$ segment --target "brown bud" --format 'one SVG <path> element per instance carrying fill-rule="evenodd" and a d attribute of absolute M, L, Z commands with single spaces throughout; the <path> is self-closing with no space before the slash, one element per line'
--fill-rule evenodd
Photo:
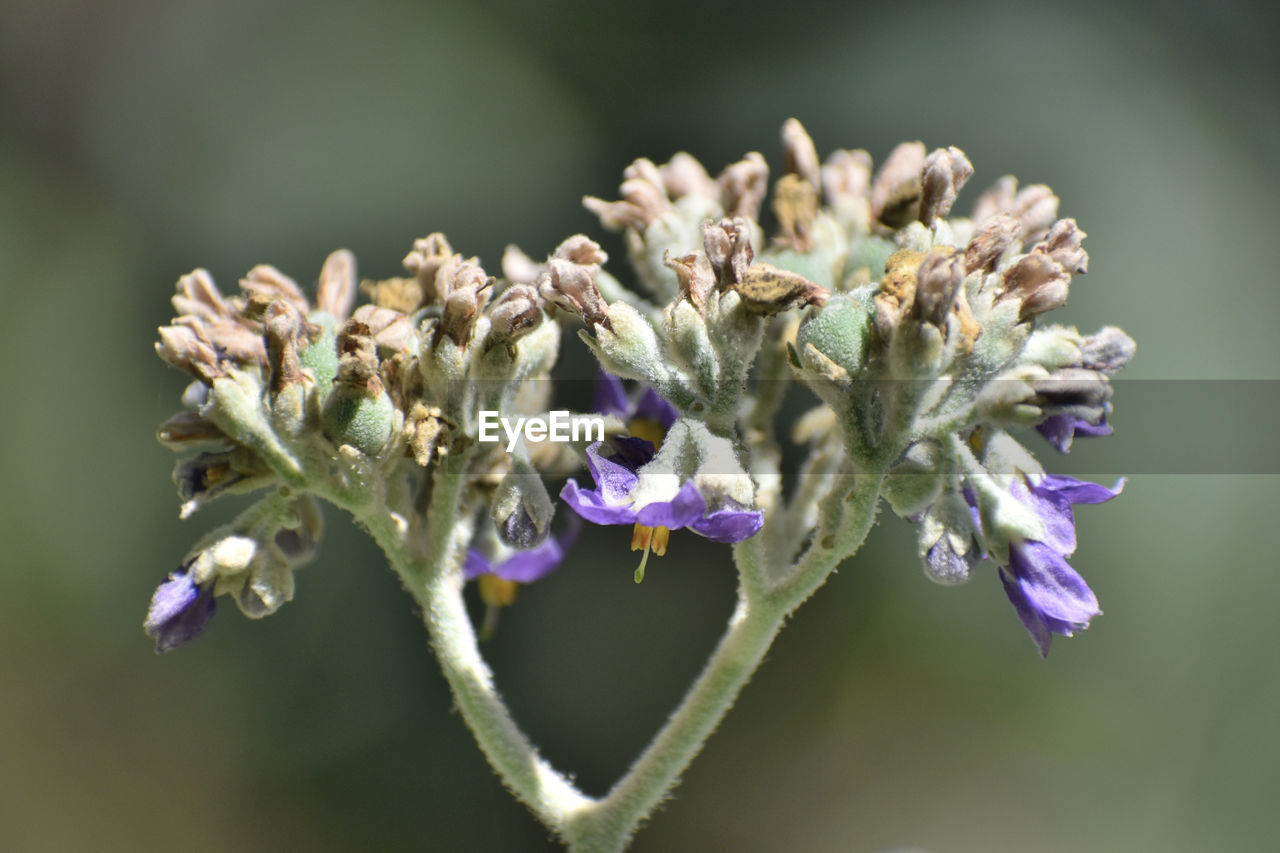
<path fill-rule="evenodd" d="M 437 272 L 436 290 L 445 294 L 442 318 L 437 330 L 451 338 L 458 347 L 464 347 L 470 338 L 475 322 L 488 300 L 493 279 L 487 276 L 482 268 L 472 260 L 461 261 L 459 256 L 454 256 Z"/>
<path fill-rule="evenodd" d="M 1021 223 L 1016 219 L 1005 214 L 998 214 L 986 220 L 982 227 L 975 231 L 966 248 L 964 257 L 966 272 L 981 270 L 984 276 L 995 271 L 1002 256 L 1018 238 L 1022 230 Z"/>
<path fill-rule="evenodd" d="M 250 270 L 240 283 L 241 287 L 250 298 L 267 303 L 279 300 L 286 302 L 298 311 L 305 314 L 309 309 L 309 304 L 298 285 L 290 278 L 271 265 L 259 265 Z"/>
<path fill-rule="evenodd" d="M 1067 218 L 1057 221 L 1043 240 L 1034 247 L 1033 251 L 1046 253 L 1070 274 L 1087 274 L 1088 255 L 1081 245 L 1086 233 L 1079 229 L 1074 219 Z"/>
<path fill-rule="evenodd" d="M 781 135 L 785 157 L 785 166 L 787 173 L 795 175 L 816 189 L 821 183 L 819 160 L 816 148 L 811 138 L 800 122 L 794 118 L 789 118 L 782 127 Z"/>
<path fill-rule="evenodd" d="M 516 284 L 507 288 L 489 310 L 490 324 L 490 345 L 503 344 L 509 346 L 536 328 L 544 320 L 537 291 L 532 285 Z"/>
<path fill-rule="evenodd" d="M 830 293 L 824 288 L 798 274 L 762 262 L 750 266 L 734 287 L 742 299 L 744 308 L 751 313 L 770 316 L 792 307 L 825 304 Z"/>
<path fill-rule="evenodd" d="M 723 291 L 742 280 L 754 257 L 754 252 L 751 242 L 750 224 L 745 217 L 723 218 L 717 222 L 703 222 L 704 251 L 715 274 L 718 287 Z"/>
<path fill-rule="evenodd" d="M 416 352 L 418 348 L 417 338 L 414 327 L 408 316 L 399 311 L 374 305 L 362 305 L 353 313 L 352 318 L 359 321 L 367 326 L 378 351 L 386 357 L 398 352 Z"/>
<path fill-rule="evenodd" d="M 607 262 L 608 256 L 601 248 L 599 244 L 582 234 L 578 234 L 564 240 L 557 248 L 553 254 L 554 257 L 564 259 L 580 265 L 602 265 Z"/>
<path fill-rule="evenodd" d="M 937 149 L 928 156 L 922 170 L 921 182 L 920 221 L 930 227 L 935 219 L 945 219 L 949 214 L 959 191 L 973 173 L 973 168 L 963 151 L 953 146 L 946 149 Z"/>
<path fill-rule="evenodd" d="M 535 284 L 543 269 L 542 265 L 535 262 L 515 244 L 510 244 L 505 247 L 501 263 L 502 272 L 507 281 L 513 284 Z"/>
<path fill-rule="evenodd" d="M 358 389 L 369 396 L 379 396 L 384 389 L 378 374 L 379 362 L 369 326 L 353 317 L 343 324 L 337 337 L 337 345 L 339 356 L 339 366 L 335 383 Z"/>
<path fill-rule="evenodd" d="M 424 467 L 428 466 L 435 455 L 446 455 L 448 448 L 449 424 L 439 407 L 428 407 L 419 401 L 413 405 L 406 420 L 405 430 L 407 435 L 408 450 L 418 464 Z"/>
<path fill-rule="evenodd" d="M 762 155 L 757 152 L 750 152 L 741 160 L 726 167 L 718 177 L 722 207 L 727 217 L 743 217 L 753 220 L 758 218 L 760 207 L 767 192 L 768 167 Z"/>
<path fill-rule="evenodd" d="M 1061 266 L 1048 255 L 1043 253 L 1033 253 L 1024 256 L 1004 272 L 1004 290 L 1001 298 L 1018 298 L 1021 302 L 1019 321 L 1041 314 L 1065 304 L 1068 295 L 1070 276 Z"/>
<path fill-rule="evenodd" d="M 646 158 L 639 158 L 624 170 L 624 179 L 620 189 L 622 200 L 617 202 L 609 202 L 593 197 L 584 197 L 584 205 L 599 217 L 603 225 L 611 230 L 630 228 L 643 232 L 650 224 L 669 210 L 670 206 L 662 175 L 656 166 Z"/>
<path fill-rule="evenodd" d="M 1017 186 L 1017 179 L 1011 175 L 1004 175 L 990 187 L 981 194 L 975 202 L 971 215 L 972 222 L 978 226 L 982 226 L 989 218 L 1002 214 L 1010 214 L 1012 210 Z"/>
<path fill-rule="evenodd" d="M 160 339 L 155 345 L 156 352 L 164 361 L 189 373 L 206 383 L 210 383 L 224 372 L 219 365 L 216 352 L 206 341 L 202 340 L 193 328 L 185 325 L 159 327 L 158 331 Z"/>
<path fill-rule="evenodd" d="M 680 296 L 692 304 L 702 314 L 707 298 L 716 285 L 716 279 L 710 263 L 703 252 L 696 252 L 672 259 L 668 251 L 664 256 L 664 264 L 675 272 L 679 286 Z"/>
<path fill-rule="evenodd" d="M 945 330 L 947 317 L 950 313 L 959 287 L 965 275 L 964 260 L 949 247 L 939 247 L 929 252 L 918 267 L 911 316 L 916 319 L 933 325 L 941 330 Z"/>
<path fill-rule="evenodd" d="M 718 199 L 719 191 L 716 183 L 698 160 L 686 152 L 676 152 L 667 163 L 658 168 L 668 196 L 673 200 L 691 196 L 714 201 Z"/>
<path fill-rule="evenodd" d="M 1041 184 L 1026 187 L 1019 191 L 1013 202 L 1010 213 L 1021 221 L 1026 240 L 1033 241 L 1042 238 L 1056 219 L 1059 200 L 1048 186 Z"/>
<path fill-rule="evenodd" d="M 812 248 L 812 226 L 819 209 L 818 192 L 816 186 L 794 174 L 786 174 L 776 183 L 773 201 L 773 209 L 781 230 L 781 235 L 776 242 L 800 251 L 807 251 Z"/>
<path fill-rule="evenodd" d="M 542 298 L 553 305 L 579 316 L 591 327 L 602 325 L 611 329 L 607 316 L 607 307 L 595 283 L 595 277 L 598 267 L 592 265 L 584 266 L 559 258 L 550 258 L 539 280 L 538 291 Z"/>
<path fill-rule="evenodd" d="M 364 280 L 359 288 L 368 295 L 375 306 L 392 310 L 405 314 L 413 314 L 423 303 L 423 290 L 417 278 L 408 278 L 399 277 L 378 281 Z"/>
<path fill-rule="evenodd" d="M 329 255 L 322 268 L 318 281 L 316 301 L 317 308 L 340 320 L 346 318 L 354 303 L 356 292 L 356 264 L 354 255 L 349 250 L 337 250 Z"/>
<path fill-rule="evenodd" d="M 231 311 L 207 271 L 198 269 L 179 279 L 172 302 L 179 316 L 197 317 L 206 320 L 231 318 Z"/>
<path fill-rule="evenodd" d="M 860 199 L 869 197 L 872 162 L 869 153 L 864 150 L 835 150 L 827 159 L 820 171 L 823 190 L 828 203 L 835 205 L 842 198 Z"/>
<path fill-rule="evenodd" d="M 279 394 L 286 386 L 304 382 L 298 355 L 298 336 L 305 334 L 303 318 L 287 302 L 276 300 L 265 311 L 265 329 L 264 336 L 270 373 L 270 389 L 272 394 Z"/>
<path fill-rule="evenodd" d="M 445 236 L 437 231 L 425 237 L 415 240 L 413 249 L 403 260 L 404 267 L 416 277 L 423 299 L 433 304 L 443 304 L 445 295 L 436 289 L 436 283 L 439 270 L 454 254 Z"/>
<path fill-rule="evenodd" d="M 1091 370 L 1075 368 L 1063 368 L 1056 371 L 1047 378 L 1031 381 L 1030 386 L 1035 391 L 1034 403 L 1048 415 L 1069 415 L 1096 425 L 1103 420 L 1113 389 L 1105 374 Z"/>
<path fill-rule="evenodd" d="M 890 154 L 876 175 L 870 191 L 871 211 L 873 216 L 886 225 L 895 228 L 905 225 L 918 216 L 921 187 L 921 173 L 924 166 L 926 150 L 923 142 L 900 143 Z"/>
<path fill-rule="evenodd" d="M 173 449 L 184 450 L 194 445 L 212 443 L 231 442 L 227 435 L 214 424 L 195 412 L 183 411 L 174 415 L 161 424 L 157 430 L 157 437 L 160 442 Z"/>

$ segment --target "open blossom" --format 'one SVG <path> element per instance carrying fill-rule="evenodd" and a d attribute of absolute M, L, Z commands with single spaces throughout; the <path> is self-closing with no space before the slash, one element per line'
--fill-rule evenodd
<path fill-rule="evenodd" d="M 588 464 L 596 489 L 582 489 L 574 479 L 568 480 L 560 496 L 578 515 L 595 524 L 638 524 L 653 528 L 679 529 L 687 528 L 714 541 L 732 543 L 749 538 L 759 530 L 763 521 L 763 512 L 729 503 L 711 510 L 693 479 L 684 482 L 669 499 L 637 504 L 632 496 L 640 481 L 640 469 L 654 458 L 654 452 L 644 448 L 639 440 L 623 438 L 621 451 L 602 450 L 603 442 L 596 442 L 587 448 Z"/>
<path fill-rule="evenodd" d="M 1010 543 L 1008 564 L 999 567 L 1000 577 L 1007 596 L 1043 656 L 1047 656 L 1053 634 L 1071 636 L 1075 631 L 1087 628 L 1092 618 L 1101 613 L 1096 597 L 1085 581 L 1066 561 L 1076 548 L 1075 528 L 1071 505 L 1103 503 L 1119 495 L 1123 480 L 1113 489 L 1061 475 L 1046 475 L 1038 482 L 1020 478 L 1012 486 L 1013 495 L 1036 513 L 1046 529 L 1044 541 L 1023 540 Z"/>

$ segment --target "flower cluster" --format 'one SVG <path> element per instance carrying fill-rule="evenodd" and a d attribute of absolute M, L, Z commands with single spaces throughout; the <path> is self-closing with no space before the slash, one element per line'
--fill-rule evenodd
<path fill-rule="evenodd" d="M 203 270 L 179 280 L 174 323 L 160 330 L 159 355 L 192 376 L 183 412 L 161 425 L 160 440 L 186 454 L 174 471 L 185 517 L 220 495 L 267 491 L 247 516 L 202 542 L 158 590 L 145 626 L 164 649 L 202 631 L 218 595 L 232 595 L 249 616 L 268 614 L 293 595 L 292 568 L 313 554 L 320 530 L 311 497 L 323 498 L 364 518 L 381 512 L 404 543 L 430 548 L 425 508 L 441 476 L 461 479 L 446 569 L 475 579 L 490 609 L 511 603 L 517 588 L 559 565 L 576 533 L 551 534 L 557 503 L 545 481 L 564 478 L 559 502 L 593 525 L 631 525 L 642 577 L 649 554 L 664 555 L 672 531 L 686 529 L 717 542 L 740 543 L 760 535 L 759 553 L 784 569 L 800 551 L 835 541 L 844 509 L 838 484 L 872 478 L 895 512 L 915 525 L 925 573 L 942 584 L 962 582 L 989 556 L 1018 615 L 1044 654 L 1051 636 L 1084 628 L 1099 611 L 1093 593 L 1066 561 L 1075 549 L 1073 504 L 1107 501 L 1115 491 L 1044 473 L 1010 432 L 1031 427 L 1064 453 L 1076 438 L 1111 432 L 1111 376 L 1133 356 L 1134 343 L 1115 327 L 1090 335 L 1042 322 L 1089 267 L 1080 227 L 1057 214 L 1058 200 L 1048 187 L 1001 178 L 961 216 L 956 200 L 975 171 L 962 150 L 903 143 L 875 170 L 866 151 L 839 150 L 823 161 L 802 125 L 791 119 L 782 128 L 785 170 L 772 186 L 766 160 L 754 151 L 713 177 L 693 156 L 681 152 L 662 165 L 640 158 L 625 171 L 619 200 L 585 199 L 604 227 L 622 232 L 641 295 L 604 270 L 608 256 L 587 236 L 570 237 L 540 262 L 509 246 L 496 277 L 435 234 L 417 241 L 404 261 L 407 276 L 357 283 L 354 257 L 340 250 L 324 262 L 312 305 L 297 284 L 270 266 L 249 271 L 237 296 L 224 297 Z M 567 445 L 524 437 L 508 450 L 480 442 L 479 413 L 546 414 L 562 329 L 575 327 L 604 370 L 594 409 L 611 424 L 604 439 Z M 789 388 L 798 383 L 822 401 L 795 428 L 789 450 L 776 425 Z M 768 238 L 759 220 L 768 200 L 778 229 Z M 805 460 L 794 478 L 781 466 L 798 452 Z M 308 545 L 291 554 L 278 538 L 285 533 Z M 354 308 L 358 289 L 370 302 Z"/>

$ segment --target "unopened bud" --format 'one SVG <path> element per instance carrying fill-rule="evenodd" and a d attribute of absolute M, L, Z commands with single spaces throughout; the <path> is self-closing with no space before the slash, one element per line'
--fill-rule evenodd
<path fill-rule="evenodd" d="M 346 250 L 339 250 L 330 254 L 323 265 L 317 287 L 316 308 L 327 313 L 336 320 L 344 320 L 351 310 L 356 294 L 356 262 L 353 254 Z"/>
<path fill-rule="evenodd" d="M 921 188 L 921 174 L 926 160 L 926 150 L 923 142 L 902 143 L 895 147 L 876 175 L 870 191 L 871 211 L 874 218 L 891 227 L 900 227 L 917 218 Z"/>
<path fill-rule="evenodd" d="M 999 214 L 989 218 L 974 232 L 965 250 L 965 268 L 967 272 L 981 271 L 985 275 L 994 272 L 1003 256 L 1018 238 L 1022 231 L 1022 224 L 1015 218 L 1005 214 Z"/>
<path fill-rule="evenodd" d="M 537 327 L 543 320 L 539 297 L 535 288 L 526 284 L 517 284 L 508 287 L 489 310 L 490 326 L 489 339 L 491 345 L 511 345 Z"/>
<path fill-rule="evenodd" d="M 925 257 L 918 268 L 915 292 L 910 315 L 919 321 L 931 324 L 945 332 L 947 318 L 950 312 L 958 289 L 965 275 L 963 259 L 947 246 L 930 251 Z"/>
<path fill-rule="evenodd" d="M 1087 273 L 1088 255 L 1082 246 L 1082 242 L 1086 235 L 1077 225 L 1074 219 L 1057 220 L 1043 240 L 1034 247 L 1033 251 L 1046 253 L 1067 272 L 1074 275 L 1081 275 Z"/>
<path fill-rule="evenodd" d="M 538 292 L 544 300 L 583 319 L 590 328 L 599 325 L 610 328 L 607 312 L 608 308 L 595 283 L 595 275 L 598 268 L 594 265 L 584 266 L 559 258 L 551 258 L 539 279 Z"/>
<path fill-rule="evenodd" d="M 929 155 L 924 164 L 921 179 L 921 196 L 919 220 L 930 227 L 935 219 L 945 219 L 950 212 L 959 191 L 973 173 L 973 168 L 963 151 L 953 146 L 946 149 L 937 149 Z"/>
<path fill-rule="evenodd" d="M 750 152 L 741 160 L 726 167 L 720 175 L 718 181 L 723 209 L 727 217 L 742 217 L 752 220 L 758 219 L 760 207 L 767 192 L 768 167 L 762 155 L 757 152 Z"/>
<path fill-rule="evenodd" d="M 703 242 L 706 255 L 712 269 L 715 273 L 717 285 L 723 292 L 742 280 L 754 258 L 754 252 L 751 242 L 750 223 L 743 217 L 721 219 L 717 222 L 708 221 L 703 224 Z"/>
<path fill-rule="evenodd" d="M 1125 366 L 1136 352 L 1136 343 L 1118 327 L 1105 327 L 1098 332 L 1085 338 L 1081 347 L 1082 367 L 1108 374 L 1113 374 Z"/>

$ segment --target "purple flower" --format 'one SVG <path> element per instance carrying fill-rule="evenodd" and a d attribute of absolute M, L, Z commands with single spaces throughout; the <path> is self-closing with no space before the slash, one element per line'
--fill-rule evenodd
<path fill-rule="evenodd" d="M 1015 481 L 1011 490 L 1015 497 L 1032 509 L 1043 523 L 1046 531 L 1044 540 L 1018 540 L 1010 544 L 1008 565 L 999 566 L 1000 577 L 1006 594 L 1043 657 L 1047 657 L 1053 633 L 1067 636 L 1088 627 L 1090 620 L 1101 612 L 1096 597 L 1085 581 L 1065 560 L 1077 548 L 1072 505 L 1102 503 L 1118 495 L 1123 486 L 1123 479 L 1113 489 L 1065 476 L 1047 475 L 1038 483 L 1022 478 Z"/>
<path fill-rule="evenodd" d="M 519 583 L 529 583 L 539 579 L 557 567 L 563 560 L 567 551 L 576 539 L 581 523 L 571 517 L 571 523 L 561 535 L 548 537 L 539 545 L 531 549 L 514 551 L 511 555 L 495 563 L 474 547 L 468 550 L 463 567 L 464 577 L 469 581 L 484 575 L 492 575 L 502 580 Z"/>
<path fill-rule="evenodd" d="M 202 585 L 193 582 L 185 566 L 170 575 L 168 580 L 160 585 L 153 595 L 144 627 L 145 632 L 155 640 L 158 653 L 168 651 L 193 640 L 203 632 L 214 614 L 216 607 L 212 582 Z"/>
<path fill-rule="evenodd" d="M 679 415 L 676 409 L 652 389 L 647 386 L 633 399 L 628 396 L 622 382 L 618 377 L 601 371 L 599 375 L 593 403 L 594 409 L 601 414 L 618 416 L 622 421 L 642 420 L 656 424 L 663 430 L 669 429 Z"/>
<path fill-rule="evenodd" d="M 1036 428 L 1052 446 L 1063 453 L 1069 452 L 1073 439 L 1076 435 L 1092 437 L 1112 435 L 1113 429 L 1104 418 L 1095 425 L 1082 418 L 1067 414 L 1058 414 L 1044 419 Z"/>
<path fill-rule="evenodd" d="M 622 438 L 619 442 L 621 448 L 608 456 L 601 454 L 602 442 L 596 442 L 587 448 L 589 470 L 597 487 L 593 490 L 582 489 L 573 478 L 567 482 L 560 496 L 578 515 L 595 524 L 638 524 L 650 528 L 689 529 L 717 542 L 733 543 L 749 538 L 759 530 L 763 522 L 762 512 L 731 504 L 709 512 L 705 500 L 692 480 L 685 482 L 670 500 L 655 501 L 636 507 L 630 495 L 639 483 L 638 469 L 655 457 L 653 447 L 642 440 Z"/>

